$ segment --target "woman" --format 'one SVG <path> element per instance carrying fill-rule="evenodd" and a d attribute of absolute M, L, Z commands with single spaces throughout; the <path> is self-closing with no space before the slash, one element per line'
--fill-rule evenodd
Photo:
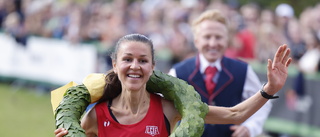
<path fill-rule="evenodd" d="M 145 36 L 138 34 L 132 34 L 123 37 L 118 42 L 112 55 L 113 63 L 113 70 L 108 74 L 106 78 L 111 84 L 107 85 L 103 97 L 96 106 L 83 117 L 81 124 L 85 130 L 88 137 L 119 136 L 145 136 L 150 133 L 147 131 L 153 131 L 152 134 L 163 137 L 169 136 L 174 126 L 181 118 L 180 114 L 175 108 L 172 102 L 164 99 L 157 95 L 150 93 L 146 90 L 146 84 L 153 71 L 155 64 L 153 46 L 152 42 Z M 259 93 L 258 93 L 247 100 L 235 106 L 230 108 L 213 106 L 209 106 L 209 111 L 204 122 L 211 124 L 240 124 L 258 110 L 268 100 Z M 268 82 L 263 88 L 266 94 L 273 95 L 283 87 L 287 77 L 287 68 L 292 60 L 289 57 L 290 51 L 285 44 L 279 48 L 273 61 L 268 60 Z M 66 129 L 58 128 L 55 132 L 56 137 L 61 137 L 67 134 Z"/>

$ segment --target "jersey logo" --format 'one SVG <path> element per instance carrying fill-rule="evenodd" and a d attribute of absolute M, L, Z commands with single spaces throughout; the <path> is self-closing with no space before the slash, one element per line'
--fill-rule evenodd
<path fill-rule="evenodd" d="M 106 120 L 108 121 L 104 121 L 104 127 L 106 127 L 110 125 L 110 121 Z"/>
<path fill-rule="evenodd" d="M 146 128 L 145 133 L 150 135 L 153 136 L 160 134 L 158 128 L 158 126 L 146 126 Z"/>

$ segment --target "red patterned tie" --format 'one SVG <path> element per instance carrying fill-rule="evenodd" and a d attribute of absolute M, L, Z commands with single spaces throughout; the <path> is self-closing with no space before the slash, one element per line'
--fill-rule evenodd
<path fill-rule="evenodd" d="M 209 94 L 210 95 L 212 94 L 214 89 L 216 85 L 216 84 L 213 80 L 213 78 L 217 71 L 217 68 L 215 67 L 208 66 L 205 71 L 205 75 L 206 75 L 205 79 L 205 83 L 207 91 Z"/>

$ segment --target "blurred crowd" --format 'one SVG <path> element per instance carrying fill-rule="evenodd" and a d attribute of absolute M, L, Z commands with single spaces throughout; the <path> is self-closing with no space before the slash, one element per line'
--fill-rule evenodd
<path fill-rule="evenodd" d="M 296 110 L 303 113 L 308 112 L 312 104 L 311 96 L 306 95 L 306 89 L 304 75 L 306 73 L 312 74 L 320 72 L 320 4 L 312 5 L 304 9 L 301 13 L 297 13 L 291 5 L 284 3 L 277 5 L 273 8 L 262 8 L 262 6 L 255 3 L 248 3 L 244 5 L 240 5 L 237 0 L 119 0 L 0 0 L 0 32 L 8 34 L 15 38 L 16 42 L 25 48 L 28 44 L 28 37 L 35 36 L 56 39 L 66 40 L 72 43 L 89 43 L 97 47 L 98 51 L 98 61 L 97 72 L 106 72 L 106 70 L 111 68 L 111 61 L 108 55 L 115 45 L 118 39 L 123 36 L 132 33 L 139 33 L 148 36 L 154 42 L 157 63 L 156 67 L 164 72 L 168 72 L 172 65 L 198 53 L 193 43 L 193 37 L 190 25 L 191 21 L 201 13 L 207 9 L 218 9 L 229 19 L 229 35 L 230 39 L 228 48 L 224 55 L 233 58 L 237 58 L 246 61 L 252 61 L 265 64 L 268 58 L 272 59 L 276 49 L 283 44 L 288 44 L 292 52 L 293 62 L 292 66 L 298 69 L 298 74 L 294 76 L 294 82 L 286 92 L 286 104 L 289 109 Z"/>
<path fill-rule="evenodd" d="M 29 36 L 37 36 L 68 40 L 74 43 L 92 43 L 97 44 L 101 53 L 105 53 L 113 47 L 118 39 L 128 33 L 140 33 L 148 36 L 153 40 L 157 54 L 157 59 L 168 64 L 161 69 L 167 72 L 171 65 L 196 54 L 190 27 L 190 21 L 199 14 L 207 9 L 218 9 L 227 16 L 229 20 L 230 38 L 230 46 L 226 52 L 226 56 L 234 58 L 239 58 L 250 61 L 253 60 L 263 63 L 274 54 L 278 46 L 287 43 L 292 50 L 292 56 L 299 69 L 306 72 L 319 72 L 320 44 L 320 11 L 320 4 L 316 5 L 311 5 L 303 10 L 301 14 L 297 17 L 293 8 L 287 4 L 280 4 L 274 9 L 265 9 L 254 3 L 250 3 L 243 5 L 239 5 L 236 0 L 230 0 L 226 2 L 219 0 L 111 0 L 70 0 L 66 1 L 62 0 L 0 0 L 0 25 L 1 31 L 11 34 L 22 45 L 26 45 Z"/>

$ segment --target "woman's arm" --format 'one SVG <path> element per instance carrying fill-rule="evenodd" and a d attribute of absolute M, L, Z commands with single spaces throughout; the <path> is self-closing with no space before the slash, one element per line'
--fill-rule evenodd
<path fill-rule="evenodd" d="M 81 121 L 81 126 L 85 131 L 87 137 L 97 137 L 98 135 L 97 119 L 96 116 L 95 110 L 94 108 L 89 111 L 89 112 L 84 115 Z M 62 128 L 59 128 L 55 130 L 54 133 L 56 137 L 63 137 L 63 136 L 68 134 L 68 131 L 66 129 Z"/>
<path fill-rule="evenodd" d="M 87 137 L 97 137 L 98 135 L 97 116 L 96 118 L 96 115 L 95 108 L 92 108 L 89 112 L 84 115 L 81 121 L 81 126 L 85 131 Z"/>
<path fill-rule="evenodd" d="M 162 102 L 163 111 L 165 115 L 170 123 L 171 131 L 172 132 L 178 121 L 181 120 L 181 116 L 180 114 L 174 106 L 173 102 L 165 99 L 162 99 L 161 103 Z"/>
<path fill-rule="evenodd" d="M 212 124 L 240 124 L 242 123 L 252 115 L 266 103 L 269 100 L 262 97 L 259 92 L 257 93 L 248 99 L 241 103 L 233 107 L 228 108 L 224 107 L 213 106 L 209 106 L 209 111 L 205 119 L 205 123 Z"/>
<path fill-rule="evenodd" d="M 227 108 L 225 107 L 209 106 L 209 111 L 205 119 L 205 122 L 211 124 L 239 124 L 243 122 L 252 115 L 264 105 L 268 100 L 262 96 L 260 92 L 258 92 L 248 99 L 237 105 L 233 107 Z M 273 61 L 269 60 L 268 61 L 267 69 L 267 73 L 268 83 L 262 88 L 267 94 L 272 95 L 276 93 L 282 88 L 285 83 L 287 76 L 287 69 L 292 60 L 289 56 L 290 54 L 290 50 L 287 45 L 283 45 L 278 48 Z"/>

